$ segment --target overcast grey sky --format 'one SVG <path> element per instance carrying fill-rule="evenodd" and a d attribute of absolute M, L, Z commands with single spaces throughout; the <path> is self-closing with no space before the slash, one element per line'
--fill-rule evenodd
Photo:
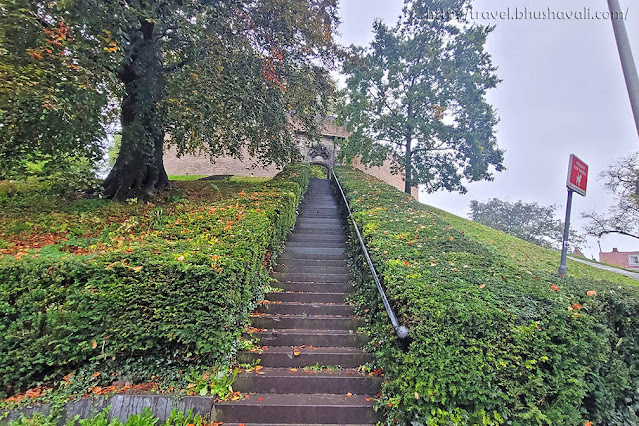
<path fill-rule="evenodd" d="M 485 19 L 477 22 L 497 25 L 486 44 L 503 82 L 489 94 L 489 100 L 497 108 L 500 120 L 497 134 L 499 146 L 506 150 L 505 159 L 506 171 L 496 174 L 494 181 L 469 184 L 466 195 L 442 192 L 432 194 L 420 193 L 420 201 L 466 217 L 472 199 L 484 200 L 495 197 L 508 200 L 560 205 L 556 215 L 563 218 L 566 200 L 565 182 L 569 155 L 573 153 L 590 165 L 587 197 L 574 196 L 572 222 L 577 230 L 584 224 L 579 213 L 594 210 L 605 211 L 612 201 L 612 196 L 603 192 L 603 183 L 596 178 L 613 160 L 639 150 L 639 141 L 633 120 L 611 24 L 607 19 L 557 19 L 537 20 Z M 372 23 L 377 17 L 392 25 L 401 12 L 402 0 L 341 0 L 341 39 L 344 44 L 368 44 L 372 38 Z M 475 0 L 474 13 L 507 12 L 509 7 L 511 16 L 525 8 L 538 13 L 548 10 L 582 12 L 589 9 L 592 16 L 608 10 L 607 0 Z M 620 0 L 622 11 L 628 11 L 626 25 L 635 58 L 639 58 L 639 3 L 635 0 Z M 601 239 L 602 249 L 639 250 L 639 240 L 625 237 L 606 236 Z M 591 238 L 584 253 L 597 257 L 598 250 L 596 239 Z"/>

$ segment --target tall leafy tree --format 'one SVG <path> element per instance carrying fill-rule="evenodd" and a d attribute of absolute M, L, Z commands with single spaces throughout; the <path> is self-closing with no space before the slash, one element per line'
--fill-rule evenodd
<path fill-rule="evenodd" d="M 298 125 L 314 137 L 318 131 L 315 115 L 325 113 L 332 94 L 332 87 L 327 69 L 337 54 L 333 36 L 337 21 L 335 0 L 126 0 L 120 1 L 68 0 L 64 1 L 20 0 L 43 32 L 64 27 L 65 57 L 71 57 L 79 72 L 88 72 L 97 83 L 90 87 L 102 94 L 103 106 L 95 105 L 91 111 L 101 113 L 110 100 L 116 100 L 119 106 L 122 138 L 118 158 L 104 184 L 105 195 L 116 199 L 139 198 L 146 199 L 169 185 L 163 162 L 165 134 L 180 154 L 205 150 L 214 155 L 241 155 L 246 150 L 263 162 L 283 164 L 295 157 L 298 151 L 291 127 Z M 91 143 L 89 136 L 76 143 Z M 33 49 L 27 42 L 20 48 Z M 82 103 L 82 99 L 73 99 L 69 102 Z"/>
<path fill-rule="evenodd" d="M 605 180 L 604 188 L 615 196 L 615 201 L 606 214 L 602 214 L 595 211 L 582 214 L 582 218 L 590 220 L 585 229 L 587 233 L 600 238 L 605 235 L 612 234 L 619 234 L 639 239 L 639 152 L 616 160 L 608 169 L 601 173 L 600 177 Z"/>
<path fill-rule="evenodd" d="M 96 60 L 77 53 L 90 47 L 80 39 L 72 39 L 68 25 L 63 21 L 53 19 L 47 12 L 34 13 L 36 5 L 24 0 L 7 0 L 0 3 L 0 179 L 18 176 L 27 173 L 30 164 L 39 163 L 44 164 L 45 172 L 51 173 L 67 167 L 72 161 L 84 159 L 89 163 L 97 161 L 101 156 L 100 142 L 105 133 L 104 124 L 114 118 L 109 107 L 108 94 L 117 88 L 113 79 L 96 64 Z"/>
<path fill-rule="evenodd" d="M 561 249 L 564 225 L 562 221 L 555 216 L 557 205 L 544 206 L 537 203 L 525 203 L 521 201 L 514 202 L 504 201 L 494 198 L 485 202 L 472 200 L 470 204 L 470 217 L 473 221 L 478 222 L 543 247 Z M 585 244 L 585 239 L 574 230 L 571 230 L 569 243 L 573 248 Z"/>
<path fill-rule="evenodd" d="M 374 25 L 375 40 L 366 48 L 352 47 L 350 59 L 345 62 L 343 70 L 347 77 L 340 116 L 347 124 L 352 133 L 342 145 L 341 156 L 346 159 L 359 156 L 364 163 L 381 164 L 389 154 L 395 166 L 395 171 L 405 175 L 405 192 L 410 193 L 410 188 L 422 184 L 429 193 L 440 189 L 465 192 L 464 181 L 492 180 L 491 166 L 498 171 L 503 170 L 503 151 L 497 147 L 494 128 L 497 122 L 496 114 L 485 98 L 486 92 L 498 83 L 490 57 L 483 47 L 492 28 L 467 22 L 462 12 L 470 8 L 471 0 L 406 0 L 402 15 L 394 28 L 377 21 Z M 436 10 L 447 10 L 461 12 L 433 15 Z"/>

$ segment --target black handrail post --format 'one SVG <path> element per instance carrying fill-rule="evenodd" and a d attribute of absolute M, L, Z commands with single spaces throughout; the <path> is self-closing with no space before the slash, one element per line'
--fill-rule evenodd
<path fill-rule="evenodd" d="M 333 170 L 331 168 L 331 174 L 337 185 L 340 192 L 353 225 L 369 268 L 370 270 L 385 308 L 395 332 L 399 339 L 403 340 L 407 338 L 409 334 L 408 328 L 399 324 L 398 320 L 389 303 L 382 285 L 376 272 L 363 239 L 353 215 L 344 192 L 338 179 Z"/>

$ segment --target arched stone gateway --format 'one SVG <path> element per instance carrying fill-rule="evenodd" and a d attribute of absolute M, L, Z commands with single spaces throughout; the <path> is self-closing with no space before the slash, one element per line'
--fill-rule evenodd
<path fill-rule="evenodd" d="M 216 157 L 213 162 L 207 154 L 195 155 L 186 154 L 178 158 L 173 147 L 166 150 L 164 161 L 166 170 L 169 175 L 231 175 L 273 177 L 279 170 L 274 166 L 260 166 L 255 159 L 251 158 L 245 150 L 243 161 L 230 157 Z M 335 117 L 324 117 L 322 121 L 322 136 L 318 142 L 310 144 L 304 132 L 297 131 L 296 136 L 299 141 L 299 146 L 302 157 L 308 163 L 325 167 L 329 176 L 331 170 L 337 163 L 336 158 L 338 149 L 336 141 L 348 137 L 348 133 L 345 127 L 335 124 Z M 404 191 L 404 181 L 402 175 L 391 173 L 391 161 L 387 160 L 382 166 L 366 166 L 354 160 L 353 166 L 392 185 L 400 190 Z M 417 199 L 417 188 L 413 188 L 412 195 Z"/>

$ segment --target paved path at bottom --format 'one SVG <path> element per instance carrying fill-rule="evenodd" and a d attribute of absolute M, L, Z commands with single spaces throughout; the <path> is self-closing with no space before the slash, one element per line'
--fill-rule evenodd
<path fill-rule="evenodd" d="M 568 259 L 582 263 L 599 269 L 605 270 L 619 274 L 639 281 L 639 273 L 632 272 L 614 267 L 591 262 L 587 260 L 582 259 L 570 256 L 569 255 Z"/>

